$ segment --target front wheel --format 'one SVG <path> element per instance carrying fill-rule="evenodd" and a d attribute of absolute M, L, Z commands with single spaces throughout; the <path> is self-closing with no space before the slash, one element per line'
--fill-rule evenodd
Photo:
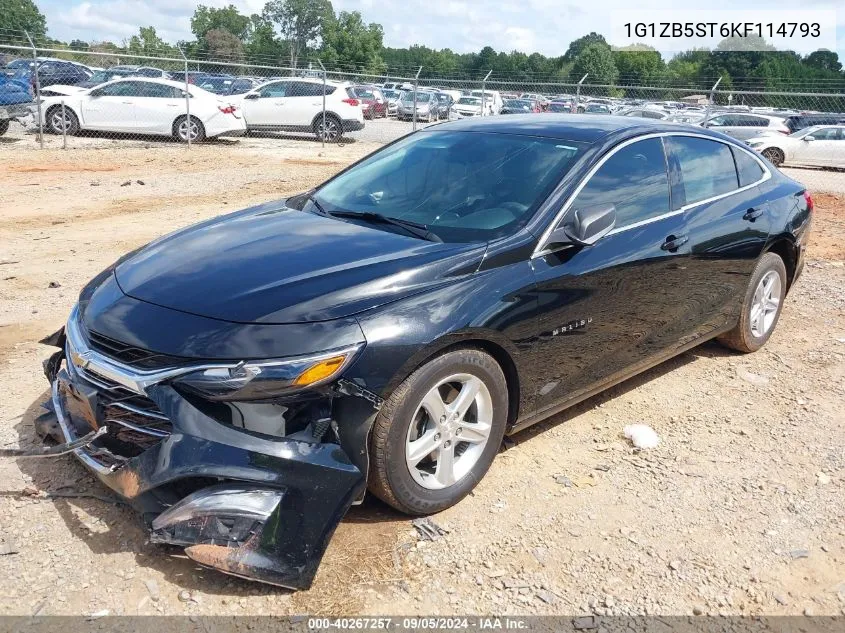
<path fill-rule="evenodd" d="M 481 350 L 468 348 L 445 353 L 419 368 L 400 384 L 386 401 L 375 421 L 371 439 L 369 490 L 399 511 L 414 515 L 435 513 L 453 505 L 473 490 L 489 468 L 501 444 L 508 416 L 508 389 L 502 369 L 492 357 Z"/>
<path fill-rule="evenodd" d="M 778 167 L 784 162 L 785 158 L 783 153 L 780 149 L 776 148 L 767 148 L 761 154 L 774 165 Z"/>
<path fill-rule="evenodd" d="M 0 136 L 4 135 L 8 131 L 10 123 L 10 119 L 3 119 L 1 120 L 0 121 Z"/>
<path fill-rule="evenodd" d="M 734 329 L 719 337 L 719 341 L 727 347 L 746 353 L 757 351 L 767 342 L 774 330 L 781 313 L 787 286 L 787 274 L 783 260 L 776 253 L 766 253 L 759 261 L 753 273 L 742 305 L 740 319 Z"/>
<path fill-rule="evenodd" d="M 66 107 L 55 106 L 48 112 L 47 119 L 48 128 L 52 133 L 60 135 L 64 133 L 73 136 L 79 132 L 80 127 L 78 118 L 72 110 Z"/>

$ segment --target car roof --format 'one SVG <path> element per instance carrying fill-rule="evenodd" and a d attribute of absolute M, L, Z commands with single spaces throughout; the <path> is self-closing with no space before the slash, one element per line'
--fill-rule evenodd
<path fill-rule="evenodd" d="M 562 139 L 593 144 L 611 133 L 626 132 L 645 134 L 650 133 L 688 131 L 697 134 L 710 136 L 720 140 L 727 139 L 724 135 L 709 132 L 706 128 L 665 122 L 661 120 L 609 115 L 583 115 L 546 113 L 541 116 L 519 117 L 483 117 L 467 118 L 431 126 L 427 130 L 446 130 L 523 135 Z"/>

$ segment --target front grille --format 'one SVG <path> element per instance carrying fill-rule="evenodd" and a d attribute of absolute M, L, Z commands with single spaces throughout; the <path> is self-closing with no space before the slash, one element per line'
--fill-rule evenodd
<path fill-rule="evenodd" d="M 110 338 L 88 329 L 87 337 L 90 347 L 108 357 L 125 364 L 137 368 L 147 370 L 153 370 L 182 365 L 192 360 L 181 357 L 157 353 L 124 343 Z"/>
<path fill-rule="evenodd" d="M 157 444 L 172 432 L 172 424 L 155 403 L 146 396 L 135 392 L 92 370 L 73 366 L 72 370 L 81 378 L 92 385 L 97 389 L 98 410 L 96 415 L 99 424 L 108 427 L 108 432 L 104 437 L 97 441 L 96 445 L 105 450 L 98 455 L 96 449 L 90 454 L 107 466 L 113 466 L 112 461 L 135 457 Z"/>

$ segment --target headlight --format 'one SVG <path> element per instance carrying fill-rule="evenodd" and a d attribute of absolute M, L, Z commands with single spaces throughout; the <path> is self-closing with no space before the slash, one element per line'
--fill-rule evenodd
<path fill-rule="evenodd" d="M 283 360 L 245 361 L 236 364 L 207 366 L 173 379 L 176 385 L 212 400 L 233 400 L 242 401 L 267 399 L 284 395 L 304 388 L 317 386 L 339 377 L 343 370 L 349 366 L 364 345 L 358 345 L 319 354 Z"/>

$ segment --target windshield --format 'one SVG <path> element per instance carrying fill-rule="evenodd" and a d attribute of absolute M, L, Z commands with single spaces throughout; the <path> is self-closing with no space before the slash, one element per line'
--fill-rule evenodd
<path fill-rule="evenodd" d="M 526 108 L 531 108 L 533 104 L 528 100 L 520 100 L 513 99 L 504 101 L 507 107 Z"/>
<path fill-rule="evenodd" d="M 218 94 L 228 92 L 233 82 L 230 78 L 220 77 L 204 77 L 197 80 L 196 85 L 207 91 Z"/>
<path fill-rule="evenodd" d="M 807 135 L 819 129 L 819 126 L 812 126 L 800 130 L 793 133 L 788 136 L 795 138 L 802 138 Z"/>
<path fill-rule="evenodd" d="M 481 106 L 481 99 L 473 97 L 463 97 L 457 103 L 464 105 Z"/>
<path fill-rule="evenodd" d="M 559 103 L 551 103 L 548 107 L 549 112 L 569 112 L 570 108 L 567 104 Z"/>
<path fill-rule="evenodd" d="M 425 93 L 417 92 L 417 103 L 421 103 L 428 102 L 431 97 L 430 93 Z M 412 103 L 414 100 L 414 94 L 412 91 L 411 93 L 407 93 L 402 96 L 402 101 Z"/>
<path fill-rule="evenodd" d="M 315 194 L 317 201 L 329 213 L 341 211 L 372 212 L 425 225 L 444 242 L 467 242 L 486 241 L 511 234 L 526 223 L 581 152 L 584 146 L 570 141 L 508 134 L 444 131 L 427 131 L 413 134 L 371 156 L 321 187 Z"/>

